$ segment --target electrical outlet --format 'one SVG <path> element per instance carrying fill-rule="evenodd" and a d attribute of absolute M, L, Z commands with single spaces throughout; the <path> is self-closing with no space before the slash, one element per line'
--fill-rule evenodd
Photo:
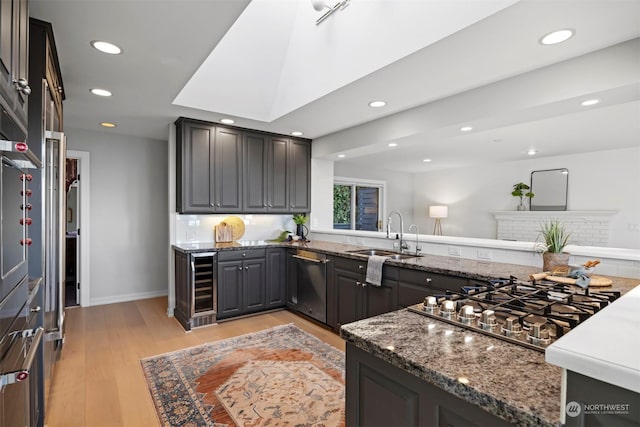
<path fill-rule="evenodd" d="M 460 256 L 461 254 L 461 249 L 458 247 L 449 247 L 449 255 L 452 256 Z"/>
<path fill-rule="evenodd" d="M 491 250 L 487 249 L 478 249 L 477 254 L 477 258 L 479 259 L 490 260 L 491 258 Z"/>

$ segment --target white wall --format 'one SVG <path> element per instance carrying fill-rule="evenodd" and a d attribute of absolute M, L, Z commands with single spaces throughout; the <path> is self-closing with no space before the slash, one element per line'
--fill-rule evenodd
<path fill-rule="evenodd" d="M 89 220 L 91 237 L 90 256 L 90 304 L 94 305 L 166 295 L 167 291 L 166 249 L 169 243 L 168 231 L 166 175 L 167 169 L 167 142 L 119 135 L 108 132 L 96 132 L 74 129 L 66 129 L 68 149 L 91 152 L 90 174 L 91 216 Z"/>
<path fill-rule="evenodd" d="M 376 168 L 369 168 L 343 161 L 336 161 L 334 164 L 334 176 L 376 180 L 386 182 L 386 207 L 383 207 L 382 218 L 386 228 L 386 219 L 389 212 L 396 209 L 402 213 L 406 232 L 410 224 L 414 223 L 414 209 L 413 205 L 414 183 L 413 174 L 392 171 Z M 397 231 L 397 218 L 392 226 L 393 231 Z"/>
<path fill-rule="evenodd" d="M 520 182 L 530 183 L 530 173 L 535 170 L 569 168 L 568 210 L 614 210 L 618 211 L 611 222 L 610 247 L 640 249 L 640 198 L 635 195 L 640 185 L 640 148 L 583 153 L 544 158 L 536 158 L 493 165 L 480 165 L 471 168 L 455 169 L 416 174 L 414 178 L 414 215 L 422 231 L 433 227 L 433 220 L 426 215 L 426 206 L 433 204 L 444 204 L 449 206 L 449 217 L 443 220 L 443 234 L 452 236 L 496 239 L 496 223 L 490 211 L 505 210 L 515 210 L 518 200 L 510 194 L 513 184 Z"/>

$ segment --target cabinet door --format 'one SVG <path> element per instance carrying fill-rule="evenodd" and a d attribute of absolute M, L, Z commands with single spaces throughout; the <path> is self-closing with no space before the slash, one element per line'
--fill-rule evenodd
<path fill-rule="evenodd" d="M 0 95 L 2 107 L 6 109 L 21 129 L 22 133 L 26 134 L 27 128 L 27 95 L 19 91 L 14 84 L 13 80 L 25 79 L 26 82 L 28 78 L 28 5 L 27 0 L 3 0 L 0 4 Z"/>
<path fill-rule="evenodd" d="M 243 208 L 244 212 L 266 212 L 268 208 L 266 192 L 267 186 L 267 172 L 265 169 L 267 165 L 267 154 L 268 148 L 266 135 L 251 133 L 244 133 L 244 156 L 243 199 Z"/>
<path fill-rule="evenodd" d="M 215 134 L 215 160 L 214 164 L 215 204 L 215 212 L 242 212 L 242 201 L 241 197 L 242 189 L 242 132 L 234 129 L 216 127 Z"/>
<path fill-rule="evenodd" d="M 370 317 L 385 313 L 387 313 L 398 309 L 398 285 L 396 281 L 384 279 L 379 287 L 368 284 L 367 283 L 365 295 L 365 317 Z"/>
<path fill-rule="evenodd" d="M 363 314 L 362 304 L 363 306 L 362 295 L 364 282 L 364 278 L 362 274 L 336 267 L 334 270 L 334 282 L 336 297 L 338 303 L 337 316 L 337 327 L 361 319 Z"/>
<path fill-rule="evenodd" d="M 220 319 L 239 315 L 243 313 L 243 282 L 243 261 L 226 261 L 218 263 L 218 308 L 217 317 Z"/>
<path fill-rule="evenodd" d="M 267 252 L 267 261 L 266 300 L 266 308 L 269 309 L 281 307 L 285 306 L 286 267 L 285 254 L 286 254 L 285 249 L 269 249 Z"/>
<path fill-rule="evenodd" d="M 264 310 L 266 305 L 265 291 L 266 275 L 266 263 L 264 258 L 248 260 L 244 261 L 243 266 L 243 314 L 253 312 Z"/>
<path fill-rule="evenodd" d="M 267 206 L 269 212 L 289 212 L 288 174 L 289 154 L 288 146 L 290 142 L 288 138 L 276 137 L 272 136 L 267 139 L 266 186 Z"/>
<path fill-rule="evenodd" d="M 309 212 L 310 208 L 310 177 L 311 167 L 310 163 L 311 155 L 311 146 L 309 141 L 296 140 L 292 139 L 290 145 L 290 161 L 288 169 L 290 174 L 289 179 L 289 207 L 290 212 Z"/>
<path fill-rule="evenodd" d="M 177 164 L 176 177 L 178 181 L 176 187 L 176 202 L 177 210 L 182 213 L 210 213 L 214 211 L 214 187 L 212 166 L 214 157 L 215 126 L 184 121 L 176 127 L 177 148 Z"/>

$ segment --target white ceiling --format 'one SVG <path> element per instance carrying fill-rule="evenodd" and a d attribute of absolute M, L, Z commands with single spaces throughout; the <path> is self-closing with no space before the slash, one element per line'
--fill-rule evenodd
<path fill-rule="evenodd" d="M 344 152 L 348 161 L 412 172 L 441 167 L 456 167 L 472 161 L 515 160 L 526 157 L 527 148 L 537 148 L 542 156 L 640 145 L 640 42 L 620 43 L 640 37 L 640 0 L 523 0 L 509 7 L 510 1 L 391 0 L 354 0 L 317 27 L 311 3 L 305 0 L 165 0 L 30 0 L 30 15 L 53 24 L 65 90 L 65 127 L 103 131 L 98 122 L 111 121 L 119 126 L 109 132 L 166 140 L 168 124 L 180 116 L 216 121 L 231 115 L 239 126 L 282 133 L 300 130 L 314 141 L 314 156 L 332 159 Z M 574 28 L 577 35 L 561 45 L 543 46 L 537 42 L 544 33 L 561 28 Z M 97 53 L 88 43 L 97 39 L 112 41 L 125 49 L 122 55 L 112 56 Z M 206 64 L 198 71 L 207 58 L 215 60 L 211 80 L 202 79 Z M 374 36 L 362 22 L 380 22 L 380 15 L 388 16 Z M 114 92 L 111 98 L 99 98 L 88 92 L 96 86 Z M 603 100 L 587 110 L 578 103 L 591 95 Z M 388 102 L 387 108 L 371 109 L 366 103 L 377 98 Z M 298 59 L 310 33 L 313 47 Z M 469 122 L 475 130 L 461 135 L 458 127 Z M 452 19 L 451 4 L 459 8 L 459 19 Z M 386 144 L 392 140 L 399 145 L 390 152 Z M 411 9 L 425 7 L 434 7 L 433 13 Z M 430 164 L 422 163 L 424 157 L 434 158 Z M 176 100 L 193 108 L 171 104 Z M 275 3 L 270 16 L 268 2 Z M 432 30 L 421 33 L 421 25 Z"/>

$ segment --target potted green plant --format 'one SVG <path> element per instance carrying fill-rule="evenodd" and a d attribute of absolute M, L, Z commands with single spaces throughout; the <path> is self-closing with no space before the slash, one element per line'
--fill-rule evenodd
<path fill-rule="evenodd" d="M 526 206 L 524 204 L 524 197 L 528 197 L 530 199 L 534 197 L 534 193 L 530 191 L 525 191 L 531 188 L 526 184 L 521 182 L 514 184 L 513 189 L 511 195 L 515 197 L 519 197 L 519 204 L 517 207 L 517 211 L 522 211 L 526 210 Z"/>
<path fill-rule="evenodd" d="M 570 237 L 571 233 L 567 231 L 566 227 L 556 220 L 550 220 L 541 224 L 540 232 L 540 236 L 545 242 L 538 242 L 538 248 L 543 255 L 543 271 L 548 271 L 553 272 L 559 270 L 563 271 L 568 269 L 569 258 L 570 254 L 564 251 Z"/>
<path fill-rule="evenodd" d="M 309 217 L 306 216 L 306 212 L 301 214 L 295 214 L 291 217 L 296 225 L 296 235 L 300 237 L 302 240 L 306 240 L 306 236 L 308 233 L 308 229 L 305 225 L 308 221 Z"/>

